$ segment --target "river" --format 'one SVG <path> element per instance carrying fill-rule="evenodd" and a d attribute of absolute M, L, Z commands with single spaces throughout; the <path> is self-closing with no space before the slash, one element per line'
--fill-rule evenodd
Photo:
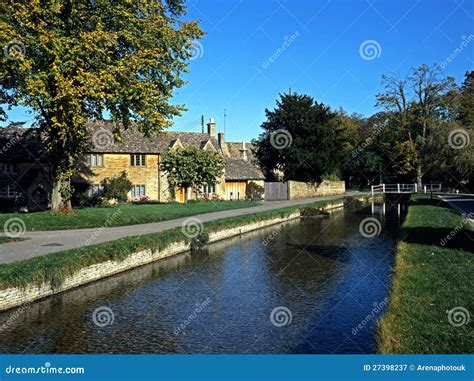
<path fill-rule="evenodd" d="M 359 209 L 334 211 L 331 216 L 297 220 L 252 232 L 242 236 L 212 244 L 206 249 L 168 258 L 68 292 L 0 314 L 0 352 L 5 353 L 374 353 L 376 349 L 375 330 L 376 320 L 382 315 L 388 300 L 396 242 L 404 209 L 370 205 Z M 372 223 L 373 230 L 366 232 L 362 229 L 362 221 Z"/>

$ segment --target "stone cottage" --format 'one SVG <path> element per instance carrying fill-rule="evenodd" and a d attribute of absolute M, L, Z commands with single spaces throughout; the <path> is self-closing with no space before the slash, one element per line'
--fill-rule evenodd
<path fill-rule="evenodd" d="M 224 176 L 214 184 L 210 184 L 202 189 L 192 191 L 191 198 L 204 197 L 227 200 L 245 199 L 247 185 L 251 182 L 263 185 L 264 176 L 256 164 L 250 148 L 250 143 L 240 142 L 226 142 L 223 132 L 216 133 L 216 123 L 210 118 L 206 133 L 182 132 L 165 132 L 146 137 L 134 127 L 121 131 L 122 140 L 118 142 L 112 136 L 113 125 L 112 121 L 89 121 L 87 125 L 91 135 L 91 147 L 80 167 L 79 175 L 72 180 L 76 192 L 86 192 L 91 197 L 101 192 L 101 181 L 109 177 L 114 177 L 125 171 L 133 186 L 128 196 L 130 200 L 143 198 L 163 202 L 175 201 L 184 202 L 186 196 L 183 189 L 171 189 L 166 176 L 160 169 L 160 162 L 168 150 L 193 146 L 205 150 L 212 150 L 223 156 L 226 162 Z M 48 207 L 52 188 L 49 176 L 50 170 L 45 159 L 38 130 L 30 128 L 0 128 L 0 202 L 2 206 L 25 205 L 31 210 L 44 209 Z"/>

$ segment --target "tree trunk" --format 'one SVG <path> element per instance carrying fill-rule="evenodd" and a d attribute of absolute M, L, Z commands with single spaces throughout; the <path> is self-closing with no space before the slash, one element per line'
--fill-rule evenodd
<path fill-rule="evenodd" d="M 72 211 L 72 207 L 70 198 L 68 199 L 64 198 L 61 190 L 65 188 L 70 187 L 70 179 L 55 179 L 54 181 L 51 200 L 51 211 L 54 212 L 64 213 L 68 213 Z"/>
<path fill-rule="evenodd" d="M 422 166 L 421 162 L 417 164 L 417 181 L 418 189 L 422 190 L 422 176 L 423 178 L 422 170 Z"/>

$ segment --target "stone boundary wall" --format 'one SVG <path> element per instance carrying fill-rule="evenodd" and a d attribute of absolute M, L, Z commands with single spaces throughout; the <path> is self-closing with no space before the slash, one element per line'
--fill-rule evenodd
<path fill-rule="evenodd" d="M 16 307 L 75 288 L 79 286 L 135 268 L 170 256 L 189 251 L 189 245 L 184 242 L 176 242 L 161 251 L 153 251 L 149 249 L 131 254 L 123 260 L 119 261 L 108 261 L 92 265 L 82 269 L 71 276 L 67 277 L 59 287 L 53 288 L 49 283 L 40 285 L 31 285 L 19 288 L 13 287 L 0 290 L 0 311 L 6 310 Z M 218 241 L 269 226 L 282 223 L 300 217 L 299 210 L 285 217 L 278 217 L 249 224 L 247 224 L 210 233 L 209 243 Z M 343 200 L 334 200 L 320 209 L 327 210 L 343 207 Z"/>
<path fill-rule="evenodd" d="M 313 197 L 333 195 L 344 194 L 346 190 L 345 189 L 345 181 L 324 181 L 318 185 L 314 185 L 310 183 L 301 182 L 293 181 L 288 181 L 289 200 L 309 198 Z"/>

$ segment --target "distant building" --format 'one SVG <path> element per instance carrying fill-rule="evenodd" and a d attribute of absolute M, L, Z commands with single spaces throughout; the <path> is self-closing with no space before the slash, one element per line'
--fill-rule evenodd
<path fill-rule="evenodd" d="M 76 192 L 86 192 L 91 197 L 101 192 L 101 181 L 108 177 L 114 177 L 125 171 L 133 185 L 129 195 L 130 200 L 145 198 L 162 202 L 176 201 L 184 203 L 185 197 L 184 189 L 171 189 L 166 176 L 160 169 L 161 160 L 168 150 L 193 146 L 205 150 L 212 150 L 222 155 L 226 162 L 224 176 L 214 184 L 210 184 L 202 189 L 192 189 L 191 198 L 205 197 L 227 200 L 245 199 L 247 184 L 252 181 L 263 185 L 264 175 L 256 164 L 250 148 L 250 143 L 240 142 L 225 142 L 224 134 L 220 132 L 216 137 L 216 124 L 212 118 L 207 125 L 207 133 L 179 132 L 164 132 L 147 138 L 134 127 L 121 131 L 122 142 L 115 141 L 112 137 L 113 122 L 109 121 L 91 121 L 87 123 L 91 138 L 91 149 L 79 166 L 79 174 L 72 181 Z M 31 210 L 45 209 L 49 206 L 52 188 L 50 176 L 51 171 L 45 157 L 38 130 L 26 128 L 0 128 L 0 203 L 3 209 L 24 206 Z"/>

